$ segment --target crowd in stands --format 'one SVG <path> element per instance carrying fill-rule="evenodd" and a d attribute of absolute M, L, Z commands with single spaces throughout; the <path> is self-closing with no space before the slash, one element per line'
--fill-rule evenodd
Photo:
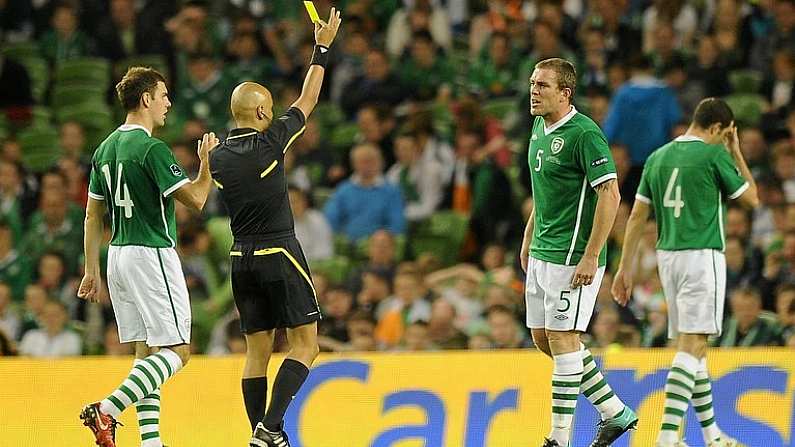
<path fill-rule="evenodd" d="M 594 348 L 667 346 L 667 311 L 657 271 L 654 222 L 649 222 L 642 244 L 634 297 L 627 309 L 615 305 L 610 288 L 637 182 L 648 154 L 685 130 L 696 103 L 705 96 L 723 96 L 736 112 L 742 150 L 758 182 L 761 207 L 751 212 L 730 205 L 726 214 L 727 303 L 722 336 L 711 341 L 715 347 L 795 346 L 795 0 L 314 0 L 322 17 L 333 4 L 343 11 L 342 34 L 332 49 L 320 104 L 287 155 L 291 203 L 298 235 L 310 264 L 324 318 L 319 324 L 321 349 L 328 351 L 361 351 L 532 348 L 524 323 L 523 274 L 517 258 L 522 232 L 532 206 L 527 155 L 529 130 L 528 79 L 536 61 L 561 56 L 577 63 L 579 81 L 574 105 L 603 126 L 618 170 L 623 200 L 608 245 L 608 265 L 586 342 Z M 223 135 L 231 128 L 228 102 L 234 85 L 248 79 L 271 89 L 278 114 L 297 98 L 312 50 L 312 28 L 300 1 L 282 0 L 15 0 L 0 4 L 0 355 L 63 356 L 86 354 L 130 355 L 133 347 L 120 344 L 106 287 L 98 305 L 79 300 L 75 295 L 82 273 L 82 241 L 89 161 L 96 144 L 124 119 L 112 88 L 130 64 L 152 65 L 166 73 L 173 106 L 157 136 L 168 142 L 182 166 L 194 176 L 198 169 L 195 140 L 206 130 Z M 225 211 L 213 194 L 203 215 L 177 205 L 178 247 L 192 300 L 194 350 L 215 356 L 246 351 L 229 285 L 229 229 Z"/>

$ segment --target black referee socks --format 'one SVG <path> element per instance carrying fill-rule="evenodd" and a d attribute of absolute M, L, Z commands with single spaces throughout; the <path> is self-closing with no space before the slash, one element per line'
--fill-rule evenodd
<path fill-rule="evenodd" d="M 309 373 L 309 369 L 305 365 L 298 361 L 289 358 L 284 360 L 280 368 L 274 383 L 271 401 L 264 418 L 262 422 L 266 429 L 273 431 L 277 431 L 281 430 L 283 419 L 289 405 L 303 384 Z"/>
<path fill-rule="evenodd" d="M 253 431 L 257 423 L 261 421 L 265 414 L 267 399 L 267 390 L 268 386 L 267 377 L 255 377 L 251 378 L 242 378 L 242 391 L 247 414 Z"/>

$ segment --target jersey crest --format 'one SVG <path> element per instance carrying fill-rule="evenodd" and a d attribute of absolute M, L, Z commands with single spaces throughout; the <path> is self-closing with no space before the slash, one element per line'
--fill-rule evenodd
<path fill-rule="evenodd" d="M 563 138 L 559 137 L 556 137 L 552 139 L 550 146 L 551 152 L 556 155 L 560 153 L 563 149 L 565 142 Z"/>

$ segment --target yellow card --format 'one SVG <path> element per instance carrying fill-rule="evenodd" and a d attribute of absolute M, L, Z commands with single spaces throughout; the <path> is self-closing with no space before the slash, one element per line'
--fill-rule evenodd
<path fill-rule="evenodd" d="M 312 22 L 315 23 L 319 22 L 320 18 L 313 2 L 311 1 L 303 1 L 303 3 L 309 15 Z"/>

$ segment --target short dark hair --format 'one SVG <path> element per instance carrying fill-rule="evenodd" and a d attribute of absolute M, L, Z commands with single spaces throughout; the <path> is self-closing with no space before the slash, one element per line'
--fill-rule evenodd
<path fill-rule="evenodd" d="M 734 120 L 734 115 L 731 109 L 726 102 L 719 98 L 711 97 L 702 100 L 698 105 L 693 115 L 693 123 L 702 129 L 706 129 L 716 123 L 720 124 L 724 128 L 729 126 Z"/>
<path fill-rule="evenodd" d="M 156 70 L 150 67 L 130 67 L 120 82 L 116 84 L 116 90 L 119 101 L 126 112 L 132 111 L 138 108 L 143 94 L 147 92 L 153 94 L 156 88 L 158 82 L 166 82 L 164 76 Z"/>
<path fill-rule="evenodd" d="M 576 68 L 570 61 L 560 58 L 550 58 L 538 62 L 535 66 L 536 69 L 548 69 L 553 70 L 556 74 L 558 86 L 561 90 L 567 88 L 571 90 L 570 102 L 573 102 L 576 89 L 577 77 Z"/>

